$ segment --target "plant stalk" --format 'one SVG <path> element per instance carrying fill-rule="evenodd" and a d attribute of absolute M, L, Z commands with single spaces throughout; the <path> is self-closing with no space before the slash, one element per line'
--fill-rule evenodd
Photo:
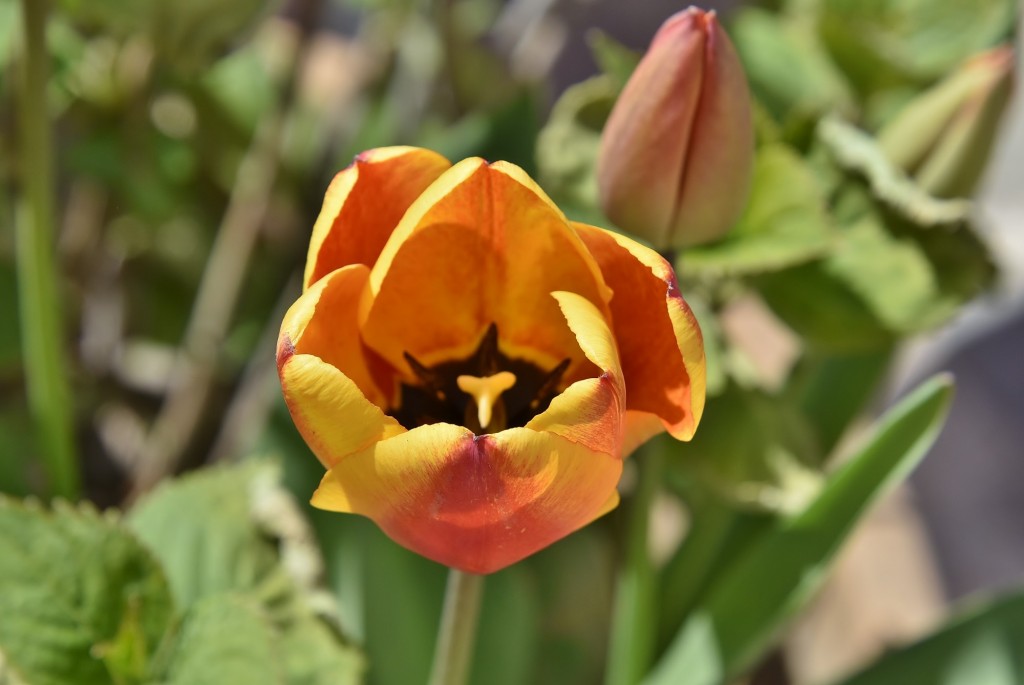
<path fill-rule="evenodd" d="M 45 0 L 21 0 L 21 11 L 23 23 L 24 51 L 18 88 L 19 120 L 19 170 L 21 189 L 17 212 L 16 249 L 22 345 L 28 400 L 40 452 L 46 469 L 50 493 L 72 499 L 78 498 L 80 483 L 74 437 L 74 427 L 67 364 L 63 351 L 64 340 L 59 302 L 55 242 L 53 146 L 46 94 L 49 78 L 49 68 L 45 37 L 49 1 Z"/>
<path fill-rule="evenodd" d="M 649 537 L 650 510 L 660 482 L 664 452 L 667 448 L 664 440 L 651 443 L 634 457 L 640 473 L 638 483 L 630 507 L 624 565 L 619 574 L 614 601 L 607 669 L 605 679 L 606 685 L 636 685 L 646 673 L 653 659 L 657 625 L 656 596 L 656 575 L 650 558 L 648 541 Z"/>
<path fill-rule="evenodd" d="M 429 681 L 430 685 L 463 685 L 467 682 L 477 627 L 483 584 L 483 576 L 461 572 L 452 568 L 449 573 L 433 665 Z"/>

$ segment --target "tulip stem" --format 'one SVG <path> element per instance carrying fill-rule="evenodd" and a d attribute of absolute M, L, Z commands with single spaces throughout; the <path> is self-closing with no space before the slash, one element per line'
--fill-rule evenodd
<path fill-rule="evenodd" d="M 429 681 L 430 685 L 462 685 L 467 681 L 476 632 L 483 585 L 483 576 L 461 572 L 452 568 L 449 573 L 432 671 Z"/>
<path fill-rule="evenodd" d="M 630 504 L 624 562 L 619 574 L 615 595 L 605 685 L 633 685 L 641 681 L 648 669 L 653 658 L 657 624 L 656 589 L 657 580 L 649 552 L 649 530 L 651 506 L 658 491 L 662 470 L 663 452 L 667 449 L 665 439 L 651 442 L 634 458 L 639 472 L 637 485 Z"/>
<path fill-rule="evenodd" d="M 24 52 L 17 99 L 19 105 L 19 169 L 21 192 L 17 213 L 16 246 L 22 344 L 28 400 L 37 436 L 39 452 L 45 464 L 51 493 L 72 499 L 78 497 L 80 484 L 74 437 L 73 413 L 66 362 L 63 351 L 64 340 L 59 303 L 55 240 L 53 147 L 46 96 L 49 79 L 45 34 L 49 2 L 42 0 L 22 0 Z"/>

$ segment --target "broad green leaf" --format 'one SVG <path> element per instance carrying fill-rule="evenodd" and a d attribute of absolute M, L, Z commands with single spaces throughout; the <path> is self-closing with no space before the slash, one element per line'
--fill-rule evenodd
<path fill-rule="evenodd" d="M 362 682 L 362 673 L 365 668 L 361 655 L 354 649 L 344 648 L 341 637 L 325 622 L 311 615 L 298 620 L 287 628 L 279 638 L 279 647 L 283 657 L 287 685 L 357 685 Z"/>
<path fill-rule="evenodd" d="M 754 283 L 763 298 L 776 314 L 792 328 L 811 346 L 835 353 L 860 352 L 890 345 L 894 335 L 882 326 L 875 315 L 851 287 L 826 269 L 824 260 L 805 264 L 779 272 L 763 274 L 755 279 Z"/>
<path fill-rule="evenodd" d="M 118 521 L 85 508 L 77 509 L 58 503 L 50 513 L 33 504 L 23 505 L 0 496 L 0 648 L 9 666 L 30 685 L 128 685 L 145 682 L 151 659 L 166 635 L 174 609 L 170 590 L 157 562 Z"/>
<path fill-rule="evenodd" d="M 795 153 L 783 144 L 762 146 L 757 153 L 751 194 L 745 211 L 732 231 L 720 241 L 688 250 L 681 257 L 683 268 L 687 274 L 722 275 L 742 275 L 773 271 L 806 262 L 827 252 L 836 235 L 825 209 L 823 194 L 814 176 Z"/>
<path fill-rule="evenodd" d="M 802 414 L 813 426 L 821 456 L 829 455 L 854 418 L 860 414 L 881 383 L 890 364 L 893 354 L 892 348 L 883 347 L 876 350 L 850 354 L 831 354 L 810 350 L 801 361 L 792 376 L 785 392 L 799 407 Z"/>
<path fill-rule="evenodd" d="M 758 538 L 748 550 L 721 572 L 694 608 L 657 667 L 643 683 L 653 685 L 685 682 L 689 685 L 712 685 L 736 676 L 762 654 L 785 621 L 804 604 L 824 578 L 835 553 L 872 502 L 902 478 L 919 462 L 940 432 L 952 395 L 952 384 L 946 377 L 936 377 L 922 385 L 887 414 L 869 441 L 831 476 L 817 498 L 801 513 L 780 520 L 776 527 Z"/>
<path fill-rule="evenodd" d="M 781 124 L 792 118 L 810 117 L 836 110 L 850 112 L 855 110 L 851 89 L 845 78 L 824 50 L 814 29 L 804 21 L 799 21 L 773 14 L 760 8 L 744 8 L 735 17 L 731 25 L 730 32 L 747 74 L 752 91 Z"/>
<path fill-rule="evenodd" d="M 848 75 L 865 92 L 906 79 L 925 81 L 940 77 L 970 55 L 993 45 L 1010 34 L 1015 18 L 1015 0 L 975 0 L 971 2 L 960 0 L 822 0 L 821 5 L 820 30 L 834 57 Z"/>
<path fill-rule="evenodd" d="M 1024 651 L 1020 647 L 1024 642 L 1024 593 L 1019 591 L 972 607 L 961 613 L 933 634 L 914 644 L 888 653 L 859 673 L 841 681 L 838 685 L 904 685 L 910 683 L 930 683 L 945 685 L 1015 685 L 1024 681 Z"/>
<path fill-rule="evenodd" d="M 820 462 L 812 430 L 792 406 L 767 393 L 730 386 L 725 392 L 709 400 L 700 429 L 689 444 L 679 450 L 683 453 L 665 463 L 669 474 L 681 488 L 696 482 L 738 507 L 770 511 L 799 511 L 817 494 L 822 478 L 812 466 Z"/>
<path fill-rule="evenodd" d="M 900 333 L 916 331 L 931 325 L 936 322 L 931 314 L 933 306 L 940 294 L 936 275 L 930 263 L 915 241 L 909 237 L 898 238 L 889 233 L 874 216 L 869 215 L 843 230 L 842 246 L 826 260 L 825 269 L 848 286 L 867 306 L 887 329 Z"/>
<path fill-rule="evenodd" d="M 269 619 L 260 607 L 248 599 L 232 594 L 207 596 L 195 604 L 185 615 L 177 641 L 170 656 L 165 685 L 223 685 L 231 683 L 250 685 L 286 685 L 277 637 Z"/>
<path fill-rule="evenodd" d="M 210 468 L 164 483 L 135 506 L 128 516 L 128 524 L 162 562 L 178 603 L 185 608 L 205 597 L 225 592 L 260 594 L 281 584 L 284 572 L 278 563 L 277 549 L 273 540 L 256 521 L 254 499 L 260 479 L 273 478 L 272 469 L 266 464 L 247 464 L 241 467 Z"/>

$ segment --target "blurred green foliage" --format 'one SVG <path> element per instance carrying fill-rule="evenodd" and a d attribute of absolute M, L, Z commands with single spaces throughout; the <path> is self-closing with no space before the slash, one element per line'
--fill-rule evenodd
<path fill-rule="evenodd" d="M 498 0 L 417 3 L 410 0 L 188 0 L 55 1 L 46 36 L 53 69 L 47 91 L 57 147 L 61 281 L 85 491 L 100 506 L 125 506 L 126 515 L 100 515 L 85 505 L 44 507 L 12 498 L 51 492 L 27 423 L 11 232 L 0 231 L 0 362 L 0 566 L 0 682 L 48 683 L 419 683 L 429 671 L 444 587 L 444 569 L 399 547 L 365 519 L 297 508 L 278 483 L 304 502 L 323 474 L 292 426 L 276 388 L 272 345 L 328 181 L 360 149 L 391 144 L 427 145 L 454 159 L 475 155 L 512 161 L 532 173 L 572 219 L 608 226 L 597 205 L 594 163 L 604 122 L 639 56 L 608 33 L 591 33 L 588 41 L 602 73 L 564 91 L 548 111 L 547 73 L 530 72 L 525 21 Z M 948 128 L 898 125 L 937 97 L 953 108 L 947 80 L 970 56 L 1012 40 L 1013 0 L 787 0 L 775 10 L 745 6 L 727 20 L 755 99 L 758 157 L 747 209 L 730 235 L 677 255 L 681 286 L 701 323 L 707 348 L 709 403 L 695 441 L 669 449 L 654 492 L 688 513 L 689 530 L 658 563 L 640 554 L 637 593 L 652 609 L 641 632 L 612 610 L 627 556 L 633 489 L 626 478 L 623 509 L 486 581 L 472 684 L 586 685 L 606 678 L 606 654 L 637 634 L 635 667 L 652 672 L 646 682 L 722 682 L 755 666 L 807 600 L 865 507 L 919 459 L 941 425 L 950 390 L 945 381 L 932 381 L 894 409 L 859 451 L 833 471 L 836 447 L 873 396 L 901 339 L 942 325 L 994 282 L 994 261 L 976 229 L 968 197 L 992 144 L 969 130 L 942 148 Z M 991 673 L 991 684 L 1019 681 L 1019 655 L 1003 647 L 1019 639 L 1022 608 L 1014 595 L 962 618 L 919 644 L 890 654 L 843 685 L 904 682 L 981 682 L 966 674 Z M 128 502 L 147 438 L 181 380 L 182 359 L 201 371 L 196 415 L 169 470 L 202 469 Z M 23 55 L 15 0 L 0 0 L 0 215 L 11 224 L 18 188 L 12 71 Z M 769 309 L 796 342 L 796 352 L 774 380 L 764 376 L 731 328 L 729 308 L 750 298 Z M 240 224 L 242 240 L 216 252 L 242 196 L 262 209 Z M 981 118 L 990 135 L 1007 100 L 998 90 Z M 278 454 L 280 468 L 258 461 L 225 468 L 208 462 Z M 212 328 L 196 302 L 205 291 L 221 308 Z M 904 163 L 884 132 L 894 127 L 916 161 Z M 933 173 L 922 174 L 917 153 L 943 148 Z"/>

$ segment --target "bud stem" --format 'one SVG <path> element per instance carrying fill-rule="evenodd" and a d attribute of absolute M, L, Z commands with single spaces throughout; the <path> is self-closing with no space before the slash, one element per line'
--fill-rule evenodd
<path fill-rule="evenodd" d="M 461 572 L 453 568 L 449 573 L 432 670 L 429 685 L 463 685 L 467 682 L 476 633 L 483 583 L 483 576 Z"/>

